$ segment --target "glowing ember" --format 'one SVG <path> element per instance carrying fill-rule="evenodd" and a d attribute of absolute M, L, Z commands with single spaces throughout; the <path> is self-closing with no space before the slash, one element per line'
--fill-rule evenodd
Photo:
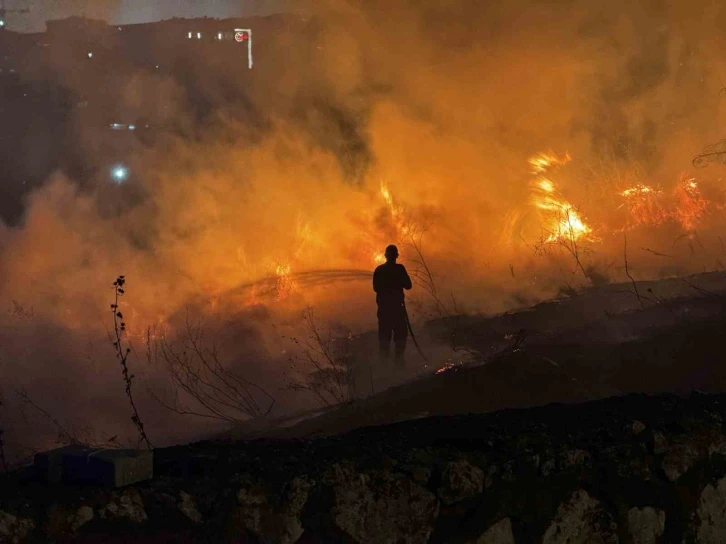
<path fill-rule="evenodd" d="M 676 186 L 670 196 L 666 196 L 662 191 L 640 184 L 625 190 L 619 194 L 625 198 L 630 215 L 625 229 L 641 226 L 656 226 L 669 222 L 678 222 L 686 231 L 693 231 L 710 209 L 723 209 L 723 205 L 710 201 L 702 196 L 698 183 L 694 178 L 683 178 Z"/>
<path fill-rule="evenodd" d="M 291 272 L 291 266 L 288 264 L 281 264 L 276 267 L 277 283 L 276 281 L 277 300 L 279 301 L 283 300 L 296 291 L 297 287 L 296 283 L 292 277 Z"/>
<path fill-rule="evenodd" d="M 553 153 L 546 153 L 535 156 L 529 160 L 536 178 L 532 185 L 533 189 L 532 204 L 539 209 L 545 212 L 544 228 L 547 234 L 546 241 L 551 242 L 565 240 L 571 243 L 585 237 L 591 237 L 592 231 L 591 227 L 587 225 L 577 209 L 573 206 L 558 193 L 553 180 L 545 176 L 551 167 L 563 165 L 570 161 L 570 156 L 566 154 L 559 156 Z"/>
<path fill-rule="evenodd" d="M 698 223 L 709 209 L 710 202 L 702 196 L 697 184 L 694 178 L 682 179 L 673 192 L 676 200 L 676 208 L 673 214 L 674 218 L 688 231 L 693 231 Z"/>
<path fill-rule="evenodd" d="M 625 205 L 627 205 L 629 216 L 626 228 L 630 228 L 641 225 L 659 225 L 668 220 L 669 215 L 662 204 L 663 193 L 659 190 L 644 184 L 638 184 L 621 192 L 620 195 L 626 199 Z"/>
<path fill-rule="evenodd" d="M 456 363 L 450 362 L 448 363 L 447 363 L 442 367 L 438 369 L 438 370 L 434 373 L 438 375 L 448 371 L 456 367 Z"/>

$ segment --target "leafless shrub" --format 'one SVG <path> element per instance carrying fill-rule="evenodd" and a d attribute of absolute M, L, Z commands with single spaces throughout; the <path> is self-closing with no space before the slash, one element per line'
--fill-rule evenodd
<path fill-rule="evenodd" d="M 161 359 L 170 375 L 172 383 L 172 400 L 168 402 L 152 391 L 148 391 L 155 400 L 171 411 L 181 415 L 187 415 L 230 422 L 240 422 L 265 417 L 271 413 L 275 403 L 275 398 L 260 386 L 249 381 L 222 363 L 219 348 L 215 341 L 207 342 L 202 321 L 193 324 L 187 312 L 184 332 L 175 345 L 162 335 L 159 340 L 153 340 L 151 328 L 147 330 L 147 357 L 150 361 Z"/>
<path fill-rule="evenodd" d="M 307 339 L 289 338 L 300 350 L 300 354 L 292 357 L 292 362 L 303 367 L 304 377 L 302 381 L 294 381 L 287 387 L 293 391 L 305 391 L 311 393 L 321 405 L 330 406 L 351 402 L 358 398 L 353 369 L 356 358 L 356 354 L 353 344 L 353 337 L 351 331 L 344 331 L 334 336 L 332 329 L 324 330 L 316 323 L 313 307 L 307 307 L 303 314 L 303 321 L 307 330 Z"/>
<path fill-rule="evenodd" d="M 592 280 L 582 263 L 582 257 L 592 251 L 589 247 L 580 243 L 575 221 L 579 211 L 577 208 L 567 208 L 549 212 L 552 216 L 550 223 L 560 226 L 560 230 L 556 231 L 543 227 L 541 236 L 534 246 L 535 253 L 541 255 L 550 255 L 557 251 L 566 253 L 574 260 L 575 270 L 579 270 L 587 281 Z"/>
<path fill-rule="evenodd" d="M 403 245 L 411 250 L 413 256 L 408 260 L 415 265 L 408 271 L 417 285 L 422 287 L 431 300 L 433 308 L 433 316 L 443 320 L 446 324 L 448 331 L 448 339 L 450 348 L 455 352 L 465 352 L 480 358 L 480 353 L 461 346 L 459 341 L 460 331 L 460 321 L 462 314 L 453 291 L 449 293 L 450 303 L 445 303 L 438 288 L 437 279 L 426 258 L 423 248 L 423 238 L 431 226 L 427 221 L 418 222 L 409 217 L 405 224 Z"/>
<path fill-rule="evenodd" d="M 154 449 L 148 437 L 136 406 L 132 392 L 132 388 L 133 380 L 135 376 L 129 372 L 128 361 L 128 357 L 131 352 L 131 347 L 122 348 L 122 337 L 125 333 L 126 329 L 126 325 L 123 319 L 123 315 L 119 310 L 119 298 L 125 294 L 125 290 L 123 288 L 125 284 L 125 277 L 120 275 L 114 283 L 115 297 L 115 301 L 111 305 L 111 309 L 113 316 L 115 339 L 113 344 L 116 350 L 118 358 L 122 367 L 122 373 L 125 385 L 125 392 L 132 409 L 132 415 L 131 419 L 139 434 L 139 442 L 145 442 L 149 449 Z"/>

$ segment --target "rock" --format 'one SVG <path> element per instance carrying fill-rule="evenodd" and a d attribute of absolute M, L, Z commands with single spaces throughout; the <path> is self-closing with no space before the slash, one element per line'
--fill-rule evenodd
<path fill-rule="evenodd" d="M 673 482 L 680 478 L 684 474 L 698 461 L 702 454 L 702 446 L 697 443 L 689 443 L 678 444 L 671 446 L 665 456 L 662 463 L 662 467 L 669 480 Z"/>
<path fill-rule="evenodd" d="M 617 526 L 609 513 L 605 511 L 600 502 L 593 498 L 584 490 L 578 489 L 572 495 L 568 501 L 564 502 L 558 507 L 555 518 L 545 532 L 541 544 L 583 543 L 592 544 L 618 544 Z"/>
<path fill-rule="evenodd" d="M 453 462 L 447 463 L 442 473 L 441 483 L 438 492 L 441 499 L 444 504 L 452 504 L 479 494 L 483 491 L 485 476 L 483 471 L 464 460 L 458 460 Z"/>
<path fill-rule="evenodd" d="M 664 533 L 666 515 L 664 511 L 648 506 L 644 508 L 631 508 L 628 512 L 627 516 L 628 524 L 628 531 L 633 540 L 633 544 L 657 544 L 659 537 Z"/>
<path fill-rule="evenodd" d="M 316 482 L 304 475 L 294 478 L 287 484 L 282 503 L 276 507 L 272 505 L 265 490 L 259 487 L 243 488 L 238 494 L 238 501 L 240 505 L 239 518 L 245 528 L 259 538 L 262 543 L 293 544 L 302 536 L 304 529 L 300 519 L 310 493 Z"/>
<path fill-rule="evenodd" d="M 632 432 L 634 435 L 638 435 L 646 429 L 646 425 L 642 422 L 638 420 L 633 420 L 631 427 Z"/>
<path fill-rule="evenodd" d="M 540 463 L 539 468 L 539 474 L 546 478 L 553 474 L 556 469 L 556 463 L 554 457 L 548 457 Z"/>
<path fill-rule="evenodd" d="M 262 522 L 263 518 L 269 511 L 267 494 L 265 490 L 256 486 L 247 488 L 243 488 L 238 492 L 237 499 L 240 506 L 240 518 L 244 526 L 251 532 L 258 535 L 263 533 L 263 529 Z"/>
<path fill-rule="evenodd" d="M 720 433 L 713 437 L 708 448 L 709 455 L 719 454 L 720 455 L 726 455 L 726 436 Z"/>
<path fill-rule="evenodd" d="M 16 516 L 0 510 L 0 542 L 6 541 L 13 544 L 17 544 L 26 539 L 35 528 L 35 524 L 32 519 L 19 518 Z"/>
<path fill-rule="evenodd" d="M 590 455 L 587 451 L 579 449 L 575 449 L 573 450 L 568 450 L 565 455 L 565 465 L 568 467 L 579 466 L 587 464 L 590 460 Z"/>
<path fill-rule="evenodd" d="M 72 532 L 76 532 L 82 527 L 89 522 L 94 519 L 94 513 L 93 509 L 89 506 L 81 506 L 69 519 L 69 526 Z"/>
<path fill-rule="evenodd" d="M 369 474 L 358 474 L 342 467 L 336 467 L 328 477 L 333 486 L 333 507 L 331 513 L 335 525 L 359 543 L 386 543 L 407 544 L 426 543 L 431 535 L 439 510 L 437 498 L 430 492 L 402 475 L 380 472 Z"/>
<path fill-rule="evenodd" d="M 126 519 L 134 523 L 141 523 L 147 520 L 147 517 L 141 497 L 136 489 L 130 489 L 121 494 L 115 502 L 110 502 L 99 511 L 99 516 L 103 519 Z"/>
<path fill-rule="evenodd" d="M 202 522 L 203 517 L 197 508 L 196 503 L 192 496 L 183 491 L 179 493 L 179 499 L 176 505 L 179 509 L 188 519 L 197 524 Z"/>
<path fill-rule="evenodd" d="M 712 485 L 707 485 L 700 496 L 696 512 L 698 523 L 696 523 L 696 542 L 699 544 L 717 544 L 723 542 L 723 535 L 726 535 L 726 478 L 722 478 L 717 483 L 715 487 Z"/>
<path fill-rule="evenodd" d="M 479 537 L 469 544 L 515 544 L 515 540 L 513 535 L 511 522 L 510 518 L 505 518 L 490 527 Z"/>
<path fill-rule="evenodd" d="M 660 454 L 665 453 L 668 449 L 668 442 L 664 434 L 659 431 L 653 432 L 653 454 Z"/>

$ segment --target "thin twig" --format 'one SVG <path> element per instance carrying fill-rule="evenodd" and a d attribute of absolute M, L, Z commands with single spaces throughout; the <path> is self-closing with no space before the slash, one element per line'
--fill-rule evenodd
<path fill-rule="evenodd" d="M 644 251 L 649 252 L 657 256 L 665 257 L 669 257 L 671 258 L 674 256 L 655 251 L 648 248 L 640 248 Z"/>
<path fill-rule="evenodd" d="M 724 296 L 722 294 L 716 293 L 699 287 L 693 284 L 684 278 L 681 278 L 685 283 L 695 290 L 702 293 L 711 296 L 720 297 Z"/>
<path fill-rule="evenodd" d="M 40 413 L 58 429 L 60 435 L 64 437 L 66 443 L 73 445 L 80 444 L 80 441 L 72 434 L 55 418 L 48 412 L 34 402 L 24 390 L 15 390 L 15 392 L 25 403 L 33 408 Z"/>
<path fill-rule="evenodd" d="M 632 275 L 630 274 L 628 265 L 627 254 L 627 236 L 628 235 L 624 234 L 624 260 L 625 270 L 626 274 L 631 281 L 634 289 L 635 294 L 638 299 L 640 303 L 642 308 L 645 308 L 645 306 L 638 291 L 637 285 Z"/>

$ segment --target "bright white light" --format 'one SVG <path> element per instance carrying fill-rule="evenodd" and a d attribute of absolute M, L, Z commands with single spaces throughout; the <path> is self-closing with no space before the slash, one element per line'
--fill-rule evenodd
<path fill-rule="evenodd" d="M 191 39 L 192 39 L 192 32 L 189 32 L 188 34 L 188 38 Z"/>
<path fill-rule="evenodd" d="M 112 179 L 118 183 L 122 183 L 128 179 L 129 173 L 128 168 L 122 165 L 116 165 L 112 167 L 111 172 Z"/>
<path fill-rule="evenodd" d="M 134 131 L 136 127 L 134 126 L 136 125 L 129 125 L 128 129 L 131 131 Z"/>
<path fill-rule="evenodd" d="M 91 52 L 89 52 L 88 55 L 89 58 L 92 58 L 93 57 L 93 53 Z"/>
<path fill-rule="evenodd" d="M 201 39 L 201 32 L 198 32 L 197 35 L 197 39 Z"/>
<path fill-rule="evenodd" d="M 222 32 L 218 33 L 218 39 L 221 40 L 222 40 L 222 33 L 220 33 Z"/>
<path fill-rule="evenodd" d="M 5 25 L 5 21 L 1 19 L 0 20 L 0 27 L 4 27 Z"/>

